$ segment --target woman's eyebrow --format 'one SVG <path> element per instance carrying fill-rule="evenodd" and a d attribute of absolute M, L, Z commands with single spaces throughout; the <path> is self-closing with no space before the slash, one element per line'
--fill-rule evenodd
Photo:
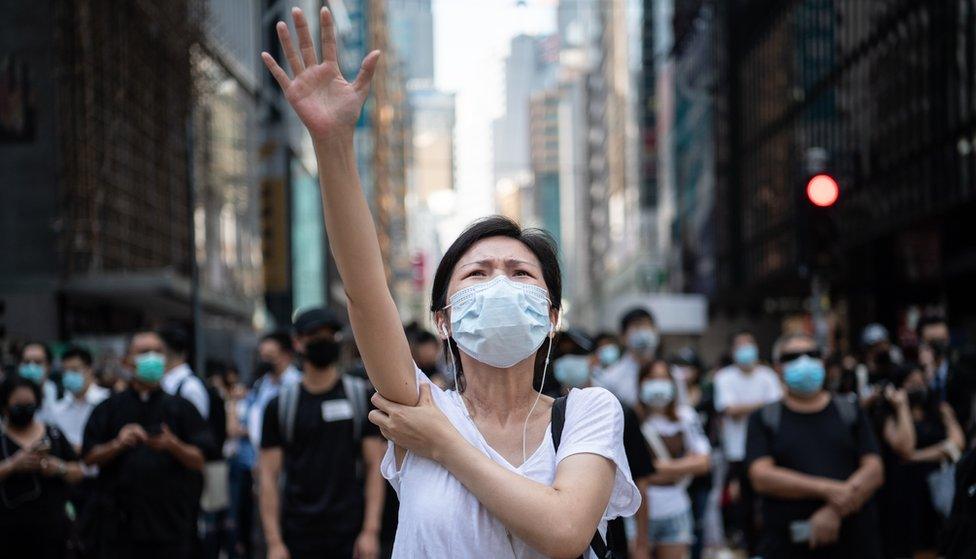
<path fill-rule="evenodd" d="M 509 266 L 516 265 L 526 265 L 541 269 L 541 266 L 532 262 L 514 258 L 508 258 L 504 260 L 505 264 Z M 470 266 L 481 265 L 490 265 L 498 259 L 492 259 L 488 258 L 486 259 L 482 259 L 474 262 L 470 262 L 463 264 L 459 264 L 458 269 Z"/>

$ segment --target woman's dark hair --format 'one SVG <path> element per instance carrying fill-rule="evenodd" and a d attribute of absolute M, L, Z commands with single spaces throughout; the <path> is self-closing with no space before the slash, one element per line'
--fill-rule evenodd
<path fill-rule="evenodd" d="M 637 381 L 638 385 L 638 392 L 643 381 L 652 375 L 655 367 L 659 366 L 663 366 L 675 390 L 674 397 L 665 409 L 665 414 L 669 420 L 677 422 L 679 418 L 677 414 L 677 383 L 672 373 L 670 364 L 665 359 L 655 359 L 646 363 L 640 367 Z M 643 406 L 646 412 L 647 406 L 640 401 L 640 406 Z"/>
<path fill-rule="evenodd" d="M 14 392 L 19 388 L 26 387 L 30 389 L 34 395 L 37 407 L 40 408 L 42 404 L 43 393 L 39 385 L 31 380 L 22 377 L 16 373 L 7 377 L 0 385 L 0 414 L 6 414 L 9 406 L 9 401 Z"/>
<path fill-rule="evenodd" d="M 437 312 L 447 307 L 447 295 L 450 279 L 457 264 L 473 245 L 484 239 L 495 237 L 507 237 L 521 242 L 537 257 L 541 265 L 543 278 L 549 291 L 549 298 L 553 308 L 559 309 L 561 305 L 561 273 L 555 240 L 548 232 L 537 228 L 523 228 L 514 221 L 504 216 L 495 215 L 476 221 L 467 227 L 446 251 L 437 268 L 433 282 L 431 312 Z M 445 341 L 445 349 L 452 352 L 457 369 L 458 391 L 463 392 L 465 384 L 460 364 L 460 353 L 455 344 Z M 545 351 L 539 351 L 536 355 L 536 378 L 534 384 L 538 387 L 545 361 Z"/>

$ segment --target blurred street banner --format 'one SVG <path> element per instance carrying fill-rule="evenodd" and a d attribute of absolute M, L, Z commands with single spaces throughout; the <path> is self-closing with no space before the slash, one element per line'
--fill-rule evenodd
<path fill-rule="evenodd" d="M 615 298 L 605 309 L 602 322 L 606 328 L 614 329 L 618 327 L 619 319 L 628 310 L 639 307 L 650 311 L 654 316 L 661 334 L 698 335 L 704 333 L 707 326 L 707 300 L 705 296 L 696 294 L 631 294 Z"/>

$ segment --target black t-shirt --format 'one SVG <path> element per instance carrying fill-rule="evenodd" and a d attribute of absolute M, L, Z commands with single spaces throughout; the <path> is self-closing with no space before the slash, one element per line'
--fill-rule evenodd
<path fill-rule="evenodd" d="M 653 464 L 651 451 L 643 434 L 640 427 L 640 421 L 634 411 L 627 406 L 623 406 L 624 421 L 623 440 L 625 453 L 627 457 L 632 477 L 635 480 L 652 475 L 655 470 Z"/>
<path fill-rule="evenodd" d="M 46 538 L 64 538 L 66 524 L 65 507 L 67 496 L 67 485 L 61 476 L 47 476 L 37 473 L 15 473 L 0 481 L 0 534 L 6 535 L 43 532 Z M 68 441 L 56 427 L 46 426 L 44 439 L 50 446 L 49 456 L 55 457 L 67 462 L 77 461 L 78 457 Z M 3 431 L 0 452 L 0 460 L 10 458 L 22 448 Z"/>
<path fill-rule="evenodd" d="M 202 488 L 202 473 L 185 468 L 171 453 L 155 451 L 146 445 L 138 445 L 121 453 L 113 460 L 101 467 L 96 485 L 96 503 L 102 510 L 100 539 L 105 546 L 122 539 L 138 543 L 181 544 L 190 540 L 196 528 L 195 515 Z M 124 426 L 131 423 L 140 424 L 149 434 L 158 433 L 162 424 L 166 424 L 173 434 L 183 442 L 197 447 L 206 455 L 213 452 L 213 440 L 207 424 L 193 405 L 183 398 L 169 395 L 158 389 L 143 397 L 132 388 L 106 399 L 93 410 L 85 429 L 82 451 L 84 456 L 96 446 L 112 441 Z"/>
<path fill-rule="evenodd" d="M 760 457 L 772 457 L 776 466 L 810 475 L 843 481 L 850 477 L 860 466 L 861 457 L 879 452 L 870 423 L 860 409 L 854 426 L 845 424 L 835 403 L 831 402 L 822 410 L 812 413 L 797 413 L 782 404 L 779 427 L 776 433 L 764 424 L 761 409 L 749 417 L 745 462 L 747 467 Z M 873 501 L 869 501 L 861 511 L 844 519 L 839 540 L 836 545 L 810 551 L 806 545 L 794 546 L 790 540 L 790 523 L 808 520 L 825 502 L 817 500 L 790 500 L 763 496 L 763 530 L 760 546 L 761 555 L 767 558 L 790 557 L 870 558 L 880 556 L 877 516 Z"/>
<path fill-rule="evenodd" d="M 286 445 L 279 419 L 279 397 L 272 399 L 265 410 L 261 443 L 262 449 L 282 448 L 285 483 L 282 492 L 281 522 L 283 538 L 303 546 L 323 547 L 334 543 L 339 545 L 354 539 L 361 528 L 364 505 L 363 482 L 358 470 L 362 451 L 354 439 L 353 405 L 347 400 L 342 381 L 325 393 L 313 394 L 301 385 L 292 440 Z M 379 429 L 363 416 L 361 423 L 362 437 L 380 437 Z"/>

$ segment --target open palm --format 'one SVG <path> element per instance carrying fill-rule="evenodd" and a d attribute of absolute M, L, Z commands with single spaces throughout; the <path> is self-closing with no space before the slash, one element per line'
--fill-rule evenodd
<path fill-rule="evenodd" d="M 279 21 L 276 27 L 282 49 L 293 73 L 292 79 L 268 52 L 262 52 L 262 59 L 282 89 L 286 98 L 314 139 L 325 139 L 331 136 L 352 133 L 369 90 L 370 85 L 379 57 L 379 51 L 374 51 L 365 57 L 357 79 L 350 83 L 342 75 L 339 69 L 334 25 L 330 12 L 325 7 L 320 11 L 322 63 L 319 63 L 308 25 L 304 15 L 300 9 L 294 8 L 292 14 L 298 38 L 300 55 L 294 48 L 287 25 Z"/>

